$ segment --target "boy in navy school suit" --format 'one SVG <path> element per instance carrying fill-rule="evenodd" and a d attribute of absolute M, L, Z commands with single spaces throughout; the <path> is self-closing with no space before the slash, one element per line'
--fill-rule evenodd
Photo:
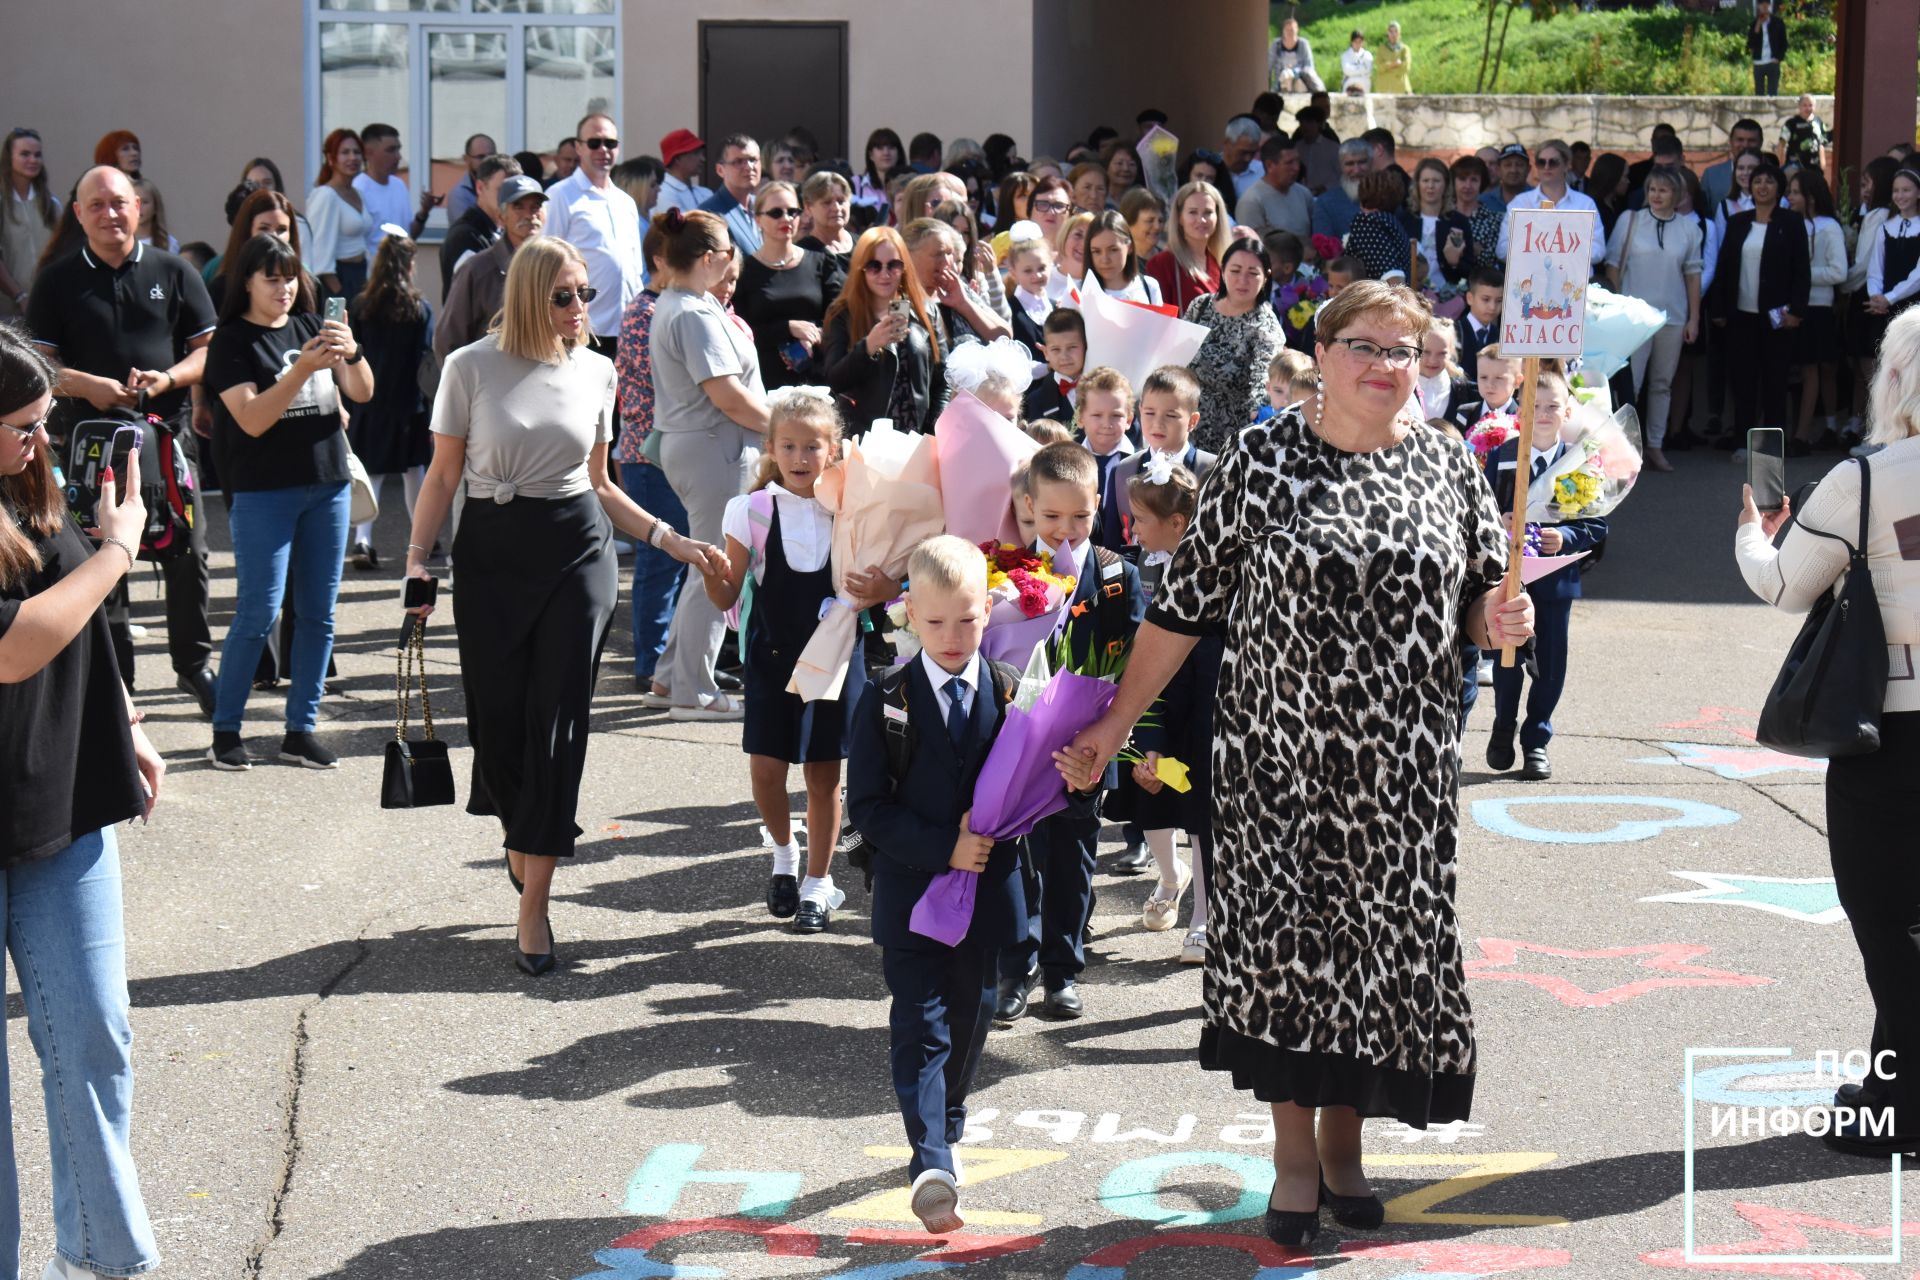
<path fill-rule="evenodd" d="M 1134 392 L 1125 376 L 1111 367 L 1101 366 L 1085 371 L 1075 387 L 1076 421 L 1081 431 L 1081 442 L 1094 457 L 1100 469 L 1099 501 L 1103 519 L 1095 527 L 1093 543 L 1115 551 L 1124 551 L 1124 545 L 1116 545 L 1106 540 L 1108 529 L 1104 516 L 1113 505 L 1112 487 L 1114 470 L 1135 451 L 1127 431 L 1134 415 Z"/>
<path fill-rule="evenodd" d="M 1466 312 L 1455 319 L 1457 358 L 1460 365 L 1471 377 L 1477 369 L 1477 356 L 1481 349 L 1498 342 L 1500 313 L 1504 295 L 1504 275 L 1498 267 L 1482 266 L 1476 268 L 1469 277 Z"/>
<path fill-rule="evenodd" d="M 1465 437 L 1489 413 L 1519 414 L 1515 391 L 1524 366 L 1519 358 L 1505 356 L 1497 342 L 1481 348 L 1476 357 L 1476 381 L 1457 385 L 1446 416 Z M 1492 682 L 1492 669 L 1484 669 L 1482 652 L 1469 641 L 1461 640 L 1463 683 L 1460 707 L 1460 727 L 1463 736 L 1481 684 Z M 1510 513 L 1510 505 L 1501 509 Z"/>
<path fill-rule="evenodd" d="M 1040 330 L 1048 374 L 1033 382 L 1026 391 L 1022 409 L 1022 420 L 1051 419 L 1071 427 L 1075 419 L 1074 394 L 1085 368 L 1086 340 L 1084 319 L 1078 309 L 1058 308 L 1048 314 Z"/>
<path fill-rule="evenodd" d="M 1524 761 L 1520 777 L 1540 781 L 1552 776 L 1547 747 L 1552 735 L 1551 719 L 1566 678 L 1572 601 L 1581 597 L 1581 562 L 1576 562 L 1526 586 L 1535 606 L 1536 624 L 1532 684 L 1527 696 L 1525 718 L 1519 719 L 1524 664 L 1494 668 L 1495 718 L 1485 759 L 1491 769 L 1503 772 L 1515 763 L 1514 740 L 1516 725 Z M 1535 416 L 1526 453 L 1531 481 L 1530 498 L 1546 496 L 1546 475 L 1563 459 L 1568 447 L 1559 434 L 1572 415 L 1573 401 L 1565 373 L 1556 363 L 1540 370 L 1536 390 Z M 1594 551 L 1607 537 L 1607 520 L 1597 516 L 1541 526 L 1541 554 L 1558 555 Z M 1516 437 L 1489 454 L 1485 471 L 1503 513 L 1511 513 L 1520 437 Z"/>
<path fill-rule="evenodd" d="M 866 689 L 855 713 L 850 744 L 847 800 L 851 819 L 873 851 L 872 935 L 883 950 L 883 972 L 891 998 L 891 1071 L 911 1149 L 912 1210 L 930 1233 L 960 1230 L 953 1147 L 963 1136 L 968 1091 L 988 1032 L 998 954 L 1027 930 L 1021 840 L 999 842 L 972 833 L 969 824 L 974 784 L 999 728 L 1018 673 L 978 655 L 988 615 L 985 561 L 978 549 L 958 537 L 943 534 L 920 545 L 909 561 L 908 613 L 923 646 L 919 656 Z M 934 877 L 952 868 L 980 875 L 970 930 L 952 948 L 910 930 L 912 910 Z M 1091 795 L 1069 791 L 1069 812 L 1093 812 Z"/>
<path fill-rule="evenodd" d="M 1097 661 L 1123 658 L 1147 607 L 1135 565 L 1090 541 L 1099 506 L 1099 470 L 1090 453 L 1078 444 L 1061 443 L 1042 448 L 1029 460 L 1026 502 L 1036 523 L 1035 550 L 1051 550 L 1056 572 L 1075 574 L 1076 586 L 1056 645 L 1055 669 L 1091 673 Z M 1035 984 L 1045 984 L 1045 1015 L 1059 1019 L 1077 1018 L 1085 1011 L 1074 984 L 1085 966 L 1084 933 L 1090 917 L 1099 817 L 1070 811 L 1046 818 L 1030 836 L 1031 863 L 1025 882 L 1028 923 L 1025 936 L 1002 950 L 994 1020 L 1011 1023 L 1024 1015 Z M 1102 786 L 1117 786 L 1118 770 L 1109 765 Z"/>
<path fill-rule="evenodd" d="M 1116 550 L 1132 543 L 1128 482 L 1142 469 L 1150 452 L 1167 454 L 1203 481 L 1216 460 L 1216 455 L 1199 450 L 1190 440 L 1191 431 L 1199 424 L 1201 387 L 1195 375 L 1186 367 L 1167 365 L 1152 371 L 1141 388 L 1139 410 L 1143 449 L 1115 465 L 1107 479 L 1107 491 L 1100 515 L 1098 544 Z"/>

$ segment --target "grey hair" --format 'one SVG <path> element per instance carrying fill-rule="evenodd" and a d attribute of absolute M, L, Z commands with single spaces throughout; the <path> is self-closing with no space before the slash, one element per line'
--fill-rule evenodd
<path fill-rule="evenodd" d="M 1372 144 L 1363 138 L 1355 137 L 1342 142 L 1339 149 L 1341 159 L 1354 154 L 1372 159 Z"/>
<path fill-rule="evenodd" d="M 1920 308 L 1910 308 L 1894 319 L 1887 328 L 1879 350 L 1879 360 L 1870 391 L 1872 421 L 1867 440 L 1874 444 L 1892 444 L 1920 433 Z"/>
<path fill-rule="evenodd" d="M 909 223 L 900 231 L 910 253 L 928 238 L 938 236 L 948 239 L 950 246 L 960 253 L 965 253 L 965 241 L 958 231 L 946 223 L 930 218 L 920 218 Z"/>
<path fill-rule="evenodd" d="M 1252 142 L 1257 143 L 1261 140 L 1262 130 L 1257 121 L 1245 116 L 1238 116 L 1228 122 L 1223 135 L 1228 139 L 1241 142 Z"/>

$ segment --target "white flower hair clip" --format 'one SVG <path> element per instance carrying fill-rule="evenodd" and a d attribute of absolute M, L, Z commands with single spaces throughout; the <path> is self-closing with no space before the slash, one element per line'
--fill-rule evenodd
<path fill-rule="evenodd" d="M 1009 246 L 1030 241 L 1045 240 L 1044 232 L 1038 223 L 1024 219 L 1013 223 L 1008 230 Z"/>
<path fill-rule="evenodd" d="M 1171 483 L 1175 463 L 1172 455 L 1155 451 L 1150 453 L 1140 473 L 1148 483 L 1159 485 Z"/>
<path fill-rule="evenodd" d="M 835 407 L 831 390 L 825 386 L 803 385 L 791 385 L 776 390 L 768 395 L 767 400 L 769 409 L 784 407 L 789 400 L 805 400 L 822 402 L 830 408 Z"/>
<path fill-rule="evenodd" d="M 1008 383 L 1016 394 L 1023 394 L 1033 380 L 1033 362 L 1029 349 L 1017 339 L 1001 336 L 988 343 L 966 342 L 954 347 L 945 358 L 946 378 L 950 386 L 976 393 L 982 385 L 996 376 Z"/>

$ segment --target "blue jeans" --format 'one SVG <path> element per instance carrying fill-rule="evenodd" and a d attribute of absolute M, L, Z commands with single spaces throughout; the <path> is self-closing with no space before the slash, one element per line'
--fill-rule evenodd
<path fill-rule="evenodd" d="M 28 1033 L 41 1067 L 49 1136 L 53 1210 L 58 1254 L 74 1265 L 111 1276 L 133 1276 L 156 1268 L 159 1258 L 129 1146 L 132 1077 L 129 999 L 125 970 L 120 867 L 114 830 L 107 828 L 87 834 L 49 858 L 0 871 L 0 915 L 25 1007 Z M 4 1024 L 0 1022 L 0 1110 L 8 1132 L 0 1148 L 0 1277 L 19 1275 L 20 1214 Z"/>
<path fill-rule="evenodd" d="M 291 570 L 294 624 L 285 725 L 287 732 L 313 731 L 333 642 L 335 609 L 348 533 L 350 502 L 348 485 L 344 482 L 234 493 L 229 519 L 236 566 L 237 602 L 222 654 L 213 722 L 215 732 L 239 732 L 261 652 L 286 596 Z"/>
<path fill-rule="evenodd" d="M 686 569 L 682 563 L 643 542 L 636 543 L 633 567 L 631 628 L 634 652 L 635 679 L 651 679 L 663 649 Z M 688 531 L 686 510 L 659 467 L 642 463 L 621 463 L 620 470 L 621 485 L 629 497 L 646 511 L 665 521 L 684 537 Z"/>

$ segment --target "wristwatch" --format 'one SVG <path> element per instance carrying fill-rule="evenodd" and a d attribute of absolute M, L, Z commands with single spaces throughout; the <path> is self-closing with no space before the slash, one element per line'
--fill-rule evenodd
<path fill-rule="evenodd" d="M 347 364 L 357 364 L 363 361 L 364 357 L 364 349 L 362 345 L 356 345 L 352 355 L 344 362 Z"/>

